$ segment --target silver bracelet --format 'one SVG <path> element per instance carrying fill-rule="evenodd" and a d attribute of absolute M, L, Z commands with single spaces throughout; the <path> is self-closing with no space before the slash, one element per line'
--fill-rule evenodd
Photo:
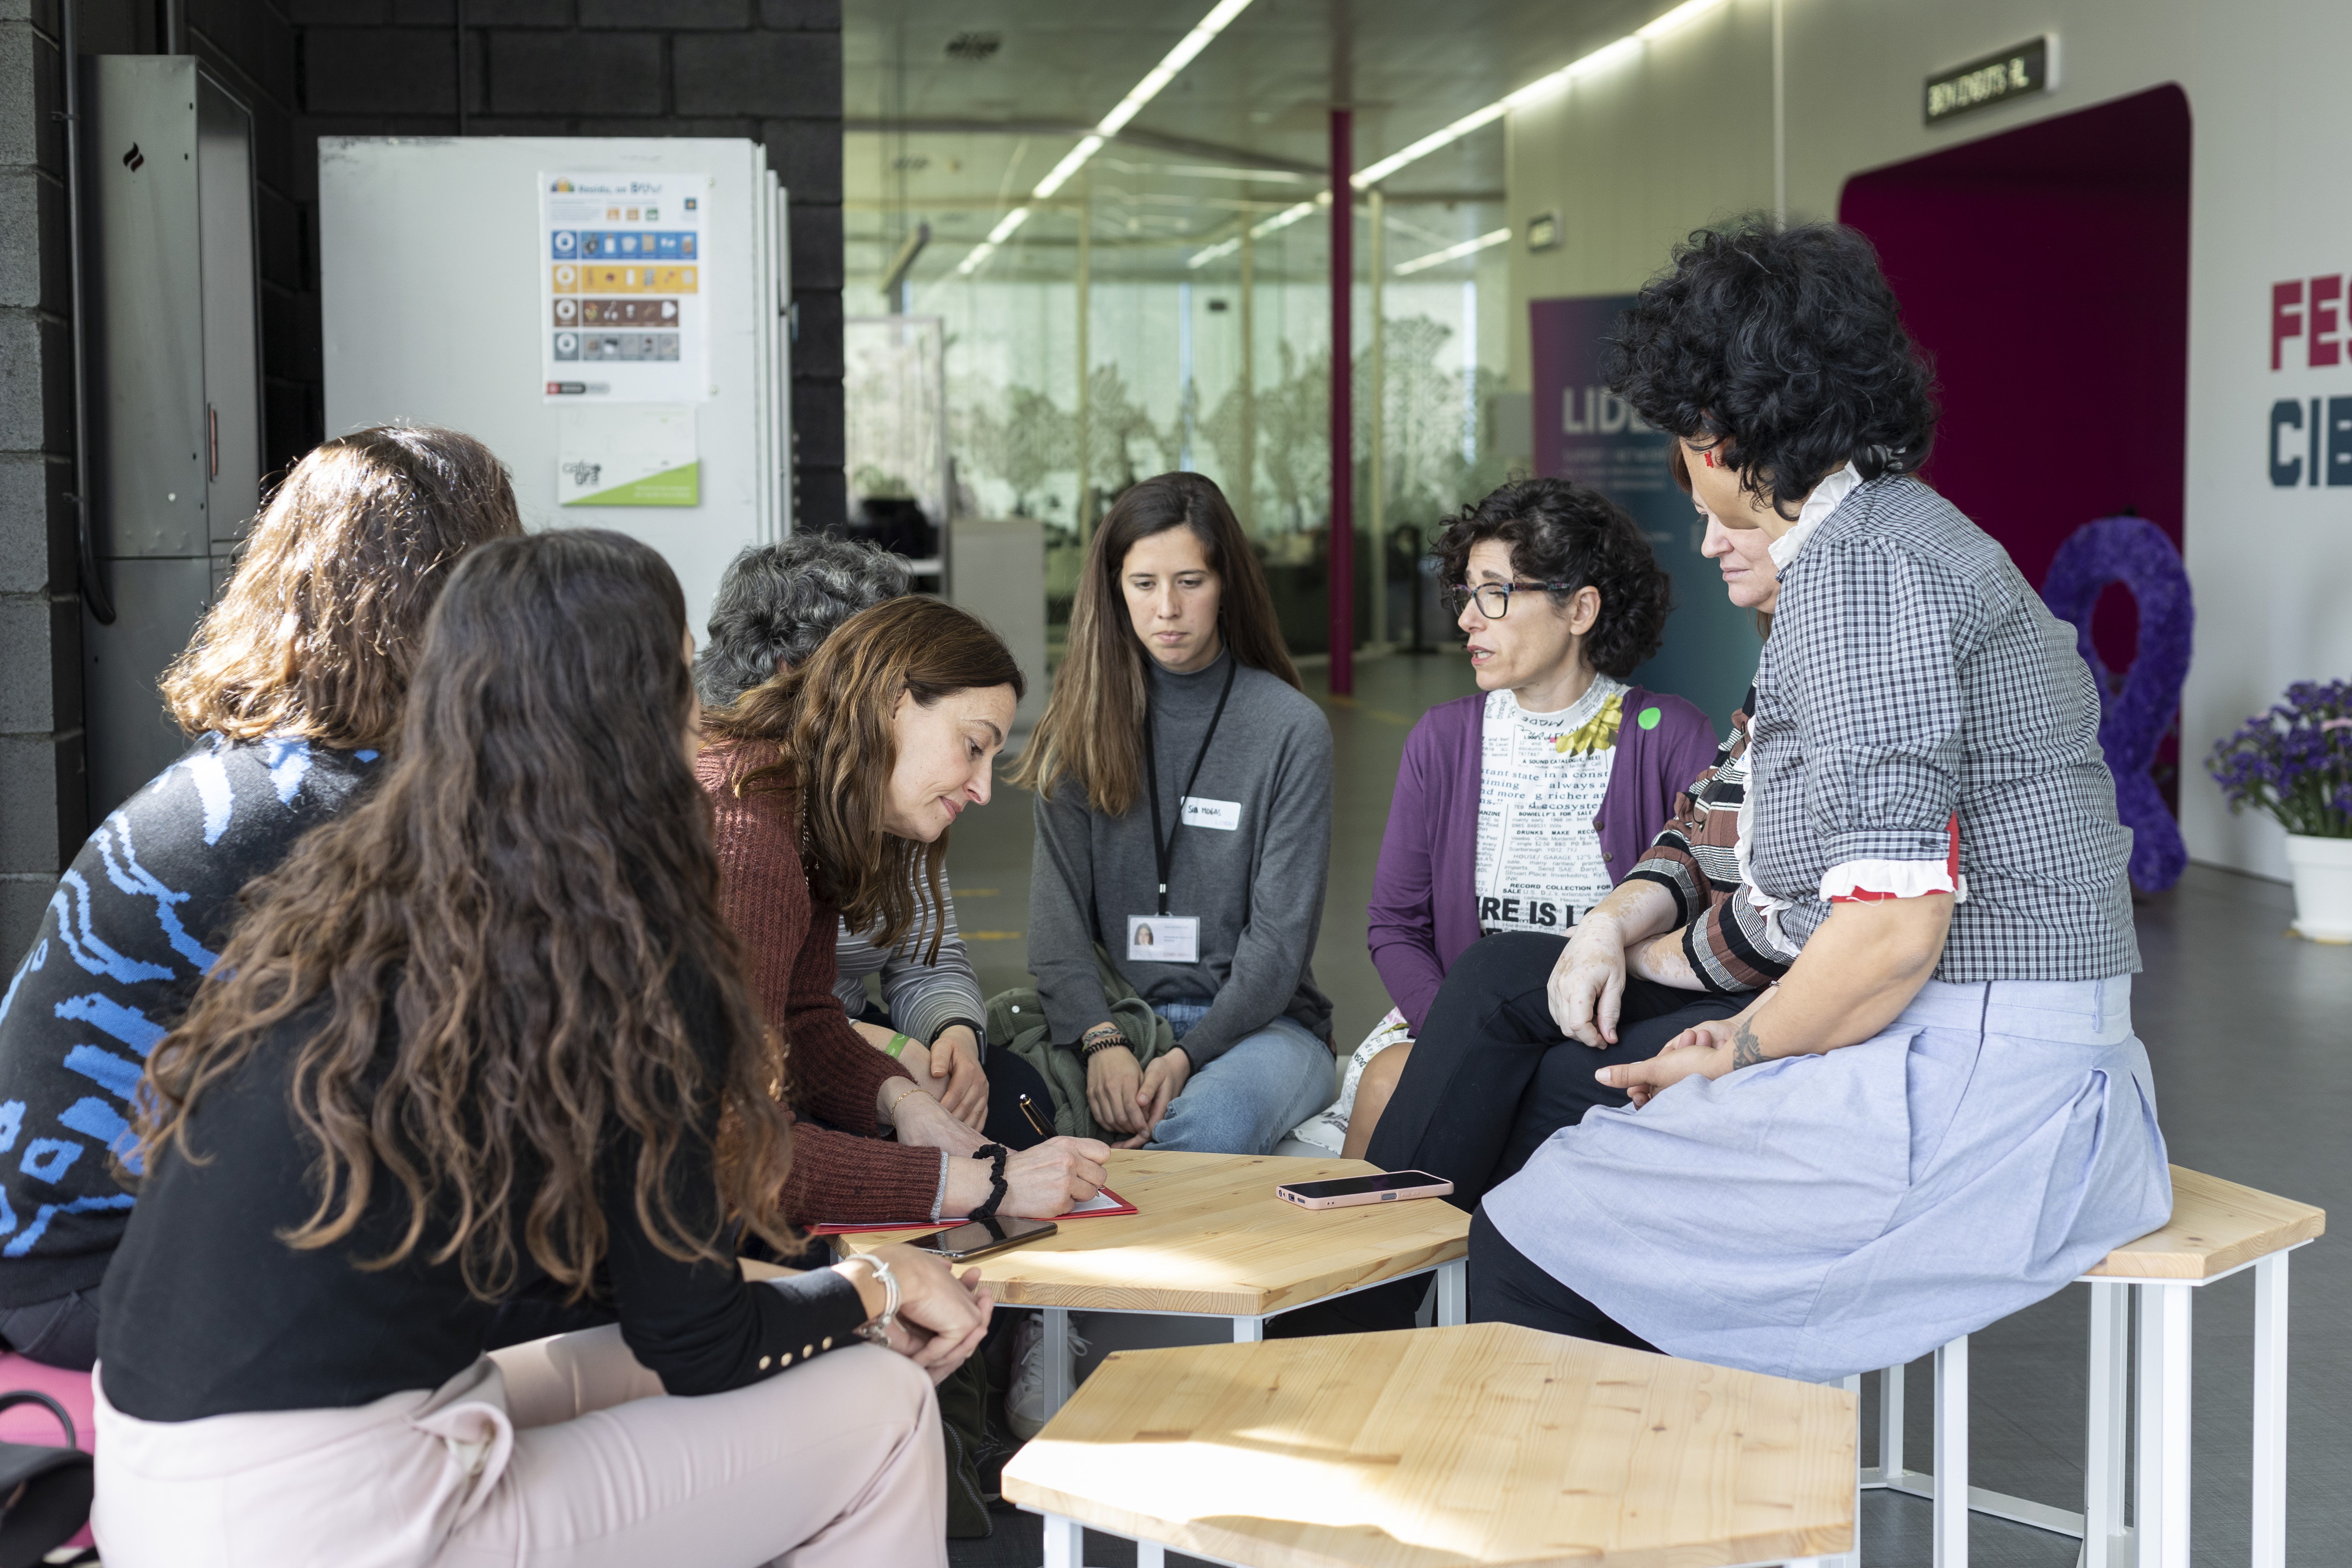
<path fill-rule="evenodd" d="M 859 1336 L 873 1343 L 887 1346 L 901 1298 L 900 1288 L 887 1262 L 874 1254 L 863 1254 L 859 1258 L 871 1268 L 885 1291 L 885 1303 L 881 1312 L 856 1331 Z"/>

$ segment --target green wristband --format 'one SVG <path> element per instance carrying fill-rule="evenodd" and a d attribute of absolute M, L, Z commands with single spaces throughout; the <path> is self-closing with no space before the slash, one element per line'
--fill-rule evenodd
<path fill-rule="evenodd" d="M 911 1041 L 910 1037 L 903 1033 L 898 1033 L 893 1035 L 887 1044 L 882 1047 L 885 1054 L 894 1059 L 900 1058 L 905 1048 Z"/>

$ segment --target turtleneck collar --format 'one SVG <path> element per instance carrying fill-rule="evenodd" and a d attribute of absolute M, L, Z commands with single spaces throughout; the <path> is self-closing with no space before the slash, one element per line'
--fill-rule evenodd
<path fill-rule="evenodd" d="M 1183 712 L 1197 705 L 1204 709 L 1214 704 L 1223 687 L 1228 664 L 1233 656 L 1229 646 L 1220 647 L 1219 655 L 1202 669 L 1186 674 L 1171 673 L 1146 652 L 1153 703 Z"/>

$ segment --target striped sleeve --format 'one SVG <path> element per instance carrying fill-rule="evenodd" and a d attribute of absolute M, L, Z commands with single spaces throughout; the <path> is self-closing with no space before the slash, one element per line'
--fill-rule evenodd
<path fill-rule="evenodd" d="M 842 929 L 837 942 L 845 1005 L 851 1005 L 847 986 L 856 988 L 856 1009 L 865 1006 L 864 975 L 879 973 L 885 1007 L 895 1028 L 928 1045 L 950 1026 L 963 1023 L 985 1045 L 985 1009 L 980 983 L 958 930 L 952 892 L 943 873 L 941 880 L 945 925 L 934 962 L 922 963 L 939 912 L 926 907 L 911 934 L 893 952 L 883 953 L 864 935 Z"/>

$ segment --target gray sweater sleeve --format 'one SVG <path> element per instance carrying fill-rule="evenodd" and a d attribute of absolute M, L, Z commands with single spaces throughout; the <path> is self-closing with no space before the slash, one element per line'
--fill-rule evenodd
<path fill-rule="evenodd" d="M 1093 952 L 1099 938 L 1095 923 L 1092 833 L 1093 816 L 1081 787 L 1066 776 L 1050 793 L 1037 795 L 1027 948 L 1031 968 L 1055 1044 L 1074 1045 L 1087 1028 L 1112 1018 Z"/>
<path fill-rule="evenodd" d="M 958 930 L 952 894 L 943 872 L 941 885 L 945 927 L 934 963 L 920 963 L 920 955 L 928 949 L 933 920 L 928 910 L 914 933 L 895 952 L 884 957 L 880 973 L 885 1002 L 896 1028 L 929 1045 L 950 1023 L 967 1022 L 984 1044 L 984 1005 L 980 984 Z"/>
<path fill-rule="evenodd" d="M 1248 895 L 1247 918 L 1234 953 L 1231 971 L 1204 1016 L 1186 1033 L 1181 1047 L 1196 1069 L 1287 1011 L 1306 973 L 1319 931 L 1329 859 L 1333 789 L 1333 742 L 1328 726 L 1317 713 L 1314 721 L 1290 727 L 1278 759 Z"/>

